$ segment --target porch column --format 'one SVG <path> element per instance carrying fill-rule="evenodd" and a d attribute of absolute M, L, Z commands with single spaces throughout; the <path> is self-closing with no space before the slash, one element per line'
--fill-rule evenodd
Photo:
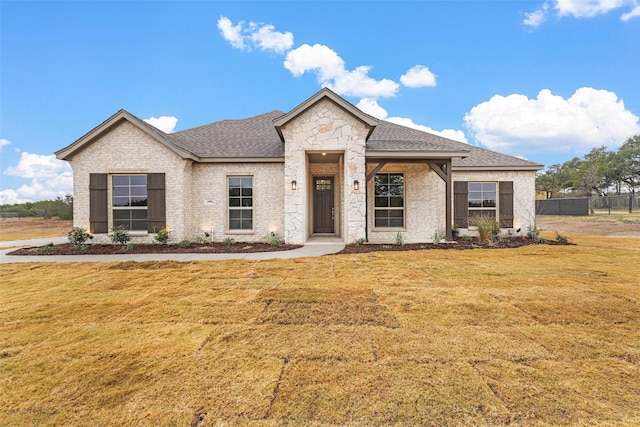
<path fill-rule="evenodd" d="M 427 161 L 429 166 L 445 183 L 445 216 L 446 237 L 449 241 L 453 240 L 452 229 L 452 189 L 451 166 L 451 159 L 439 161 L 431 160 Z"/>

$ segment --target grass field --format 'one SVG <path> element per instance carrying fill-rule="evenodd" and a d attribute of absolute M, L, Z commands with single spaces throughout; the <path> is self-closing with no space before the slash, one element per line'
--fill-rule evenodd
<path fill-rule="evenodd" d="M 640 254 L 639 239 L 575 237 L 576 246 L 533 246 L 508 250 L 430 251 L 368 254 L 287 260 L 196 263 L 0 264 L 0 425 L 285 425 L 640 425 L 640 283 L 637 266 Z"/>
<path fill-rule="evenodd" d="M 17 240 L 50 237 L 66 236 L 73 226 L 71 220 L 66 220 L 35 218 L 26 217 L 28 218 L 10 219 L 0 221 L 0 241 Z"/>

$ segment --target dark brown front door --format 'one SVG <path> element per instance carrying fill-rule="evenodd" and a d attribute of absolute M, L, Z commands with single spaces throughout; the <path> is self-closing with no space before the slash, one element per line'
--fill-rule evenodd
<path fill-rule="evenodd" d="M 314 233 L 334 233 L 334 191 L 333 184 L 334 182 L 332 177 L 314 177 L 313 183 L 314 189 L 313 209 L 314 215 Z"/>

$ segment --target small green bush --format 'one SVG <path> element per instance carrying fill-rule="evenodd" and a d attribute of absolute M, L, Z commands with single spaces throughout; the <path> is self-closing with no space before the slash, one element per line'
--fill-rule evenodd
<path fill-rule="evenodd" d="M 74 227 L 68 234 L 68 239 L 70 243 L 74 249 L 86 249 L 87 244 L 87 240 L 94 238 L 90 233 L 88 233 L 86 229 L 78 227 Z"/>
<path fill-rule="evenodd" d="M 433 235 L 432 239 L 434 244 L 439 244 L 442 240 L 446 240 L 446 235 L 439 230 L 436 230 Z"/>
<path fill-rule="evenodd" d="M 270 246 L 277 247 L 281 246 L 284 242 L 278 235 L 272 233 L 268 235 L 265 239 L 266 243 L 270 245 Z"/>
<path fill-rule="evenodd" d="M 231 245 L 235 243 L 235 241 L 233 238 L 229 237 L 226 237 L 222 242 L 223 245 L 227 245 L 227 246 Z"/>
<path fill-rule="evenodd" d="M 366 238 L 362 237 L 354 240 L 354 244 L 357 246 L 364 246 L 362 245 L 366 244 Z"/>
<path fill-rule="evenodd" d="M 168 243 L 170 231 L 168 229 L 164 228 L 162 229 L 156 233 L 155 240 L 159 242 L 160 244 L 165 245 Z"/>
<path fill-rule="evenodd" d="M 396 245 L 402 246 L 405 245 L 405 237 L 401 232 L 397 232 L 396 236 L 395 237 L 395 241 Z"/>
<path fill-rule="evenodd" d="M 188 247 L 190 246 L 192 242 L 190 240 L 184 239 L 186 240 L 181 240 L 178 244 L 179 247 Z"/>
<path fill-rule="evenodd" d="M 131 239 L 127 229 L 124 226 L 121 225 L 117 226 L 113 226 L 111 230 L 112 233 L 111 238 L 112 243 L 117 244 L 125 245 L 129 243 Z"/>

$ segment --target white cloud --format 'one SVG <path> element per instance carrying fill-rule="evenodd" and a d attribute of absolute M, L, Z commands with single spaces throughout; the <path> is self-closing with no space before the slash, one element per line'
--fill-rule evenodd
<path fill-rule="evenodd" d="M 397 124 L 433 134 L 458 141 L 468 143 L 463 131 L 459 130 L 447 129 L 440 131 L 435 130 L 427 126 L 414 123 L 412 119 L 399 117 L 389 117 L 387 111 L 377 103 L 374 99 L 365 98 L 360 100 L 356 106 L 362 111 L 379 119 L 388 121 Z"/>
<path fill-rule="evenodd" d="M 620 20 L 625 21 L 640 16 L 640 7 L 637 3 L 637 0 L 547 0 L 542 7 L 533 12 L 526 14 L 526 19 L 522 22 L 526 25 L 536 27 L 545 21 L 552 8 L 559 17 L 570 15 L 577 18 L 589 18 L 608 13 L 614 10 L 632 7 L 631 11 L 623 14 Z"/>
<path fill-rule="evenodd" d="M 166 133 L 173 133 L 178 120 L 176 117 L 170 116 L 162 116 L 158 117 L 152 117 L 143 120 L 149 124 Z"/>
<path fill-rule="evenodd" d="M 597 15 L 609 13 L 612 10 L 620 8 L 633 3 L 633 0 L 555 0 L 555 8 L 558 12 L 559 16 L 571 15 L 578 18 L 585 17 L 593 17 Z"/>
<path fill-rule="evenodd" d="M 356 107 L 362 111 L 374 117 L 382 120 L 386 120 L 388 118 L 388 114 L 387 110 L 382 107 L 378 104 L 376 100 L 368 98 L 363 98 L 357 103 Z"/>
<path fill-rule="evenodd" d="M 4 174 L 24 178 L 49 178 L 54 177 L 63 172 L 67 171 L 71 171 L 69 164 L 64 161 L 56 159 L 54 155 L 42 155 L 26 152 L 22 152 L 18 164 L 5 169 Z"/>
<path fill-rule="evenodd" d="M 477 141 L 492 149 L 512 154 L 556 152 L 568 152 L 583 153 L 596 146 L 605 145 L 611 148 L 617 147 L 630 136 L 640 133 L 639 117 L 628 111 L 614 92 L 585 87 L 578 89 L 568 100 L 553 94 L 547 89 L 541 90 L 536 99 L 530 99 L 523 95 L 515 94 L 506 96 L 496 95 L 489 100 L 474 107 L 464 116 L 465 123 Z"/>
<path fill-rule="evenodd" d="M 284 33 L 276 31 L 274 26 L 270 24 L 260 26 L 260 24 L 251 23 L 251 27 L 254 31 L 250 34 L 250 38 L 256 46 L 260 47 L 263 50 L 272 50 L 277 53 L 282 54 L 293 47 L 293 34 L 289 32 Z"/>
<path fill-rule="evenodd" d="M 547 16 L 549 7 L 547 2 L 541 8 L 535 11 L 530 13 L 526 13 L 526 18 L 523 23 L 526 25 L 533 27 L 537 27 L 546 21 Z"/>
<path fill-rule="evenodd" d="M 416 65 L 408 70 L 405 74 L 400 77 L 400 81 L 404 86 L 413 88 L 422 87 L 429 87 L 436 86 L 436 77 L 429 69 L 429 68 L 422 65 Z"/>
<path fill-rule="evenodd" d="M 638 5 L 633 8 L 630 12 L 626 13 L 621 16 L 621 20 L 625 22 L 631 19 L 640 17 L 640 5 Z"/>
<path fill-rule="evenodd" d="M 26 199 L 21 199 L 18 195 L 16 191 L 12 189 L 6 189 L 0 191 L 0 205 L 8 204 L 6 205 L 26 203 L 32 200 Z"/>
<path fill-rule="evenodd" d="M 2 147 L 6 146 L 11 145 L 11 142 L 9 140 L 2 138 L 0 138 L 0 152 L 2 151 Z"/>
<path fill-rule="evenodd" d="M 376 80 L 368 76 L 371 66 L 360 66 L 351 71 L 346 69 L 344 60 L 334 51 L 325 45 L 318 44 L 312 45 L 304 44 L 297 48 L 289 51 L 284 62 L 284 67 L 297 77 L 307 72 L 315 72 L 319 83 L 330 88 L 340 95 L 348 95 L 362 97 L 394 97 L 400 85 L 389 79 Z"/>
<path fill-rule="evenodd" d="M 245 49 L 246 47 L 242 33 L 242 27 L 243 23 L 241 22 L 234 26 L 231 20 L 227 17 L 221 16 L 218 21 L 217 25 L 222 35 L 225 40 L 229 41 L 232 47 L 240 49 Z"/>
<path fill-rule="evenodd" d="M 56 159 L 54 155 L 42 155 L 25 152 L 22 152 L 17 165 L 9 167 L 3 172 L 6 175 L 14 176 L 25 179 L 30 179 L 31 183 L 21 185 L 17 190 L 11 189 L 7 189 L 0 191 L 0 204 L 10 204 L 49 199 L 54 199 L 59 196 L 63 196 L 67 194 L 71 194 L 73 189 L 73 177 L 71 168 L 67 162 Z"/>
<path fill-rule="evenodd" d="M 264 51 L 273 51 L 280 54 L 283 54 L 292 47 L 294 42 L 293 34 L 289 32 L 284 33 L 276 31 L 274 25 L 250 22 L 246 28 L 244 21 L 240 21 L 235 26 L 229 18 L 221 16 L 217 24 L 223 38 L 228 41 L 232 47 L 242 50 L 246 49 L 250 50 L 249 42 Z"/>

